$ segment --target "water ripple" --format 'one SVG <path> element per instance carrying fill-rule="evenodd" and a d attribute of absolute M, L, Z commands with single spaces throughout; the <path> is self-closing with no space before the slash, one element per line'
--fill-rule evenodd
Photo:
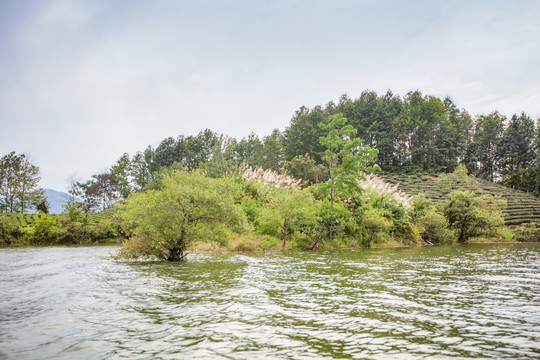
<path fill-rule="evenodd" d="M 540 246 L 536 244 L 492 245 L 323 252 L 254 254 L 202 254 L 190 256 L 188 261 L 178 264 L 151 262 L 117 263 L 107 255 L 116 248 L 0 249 L 0 358 L 13 359 L 173 359 L 180 358 L 250 359 L 255 357 L 272 359 L 345 358 L 371 359 L 532 358 L 540 358 Z"/>

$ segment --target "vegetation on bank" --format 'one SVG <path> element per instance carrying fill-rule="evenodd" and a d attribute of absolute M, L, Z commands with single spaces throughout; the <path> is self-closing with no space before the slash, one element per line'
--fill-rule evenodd
<path fill-rule="evenodd" d="M 85 213 L 83 208 L 75 205 L 69 208 L 62 214 L 47 214 L 42 212 L 38 214 L 0 214 L 0 247 L 7 246 L 35 246 L 70 245 L 115 244 L 118 240 L 122 233 L 120 225 L 114 217 L 112 211 L 107 211 L 100 213 Z"/>
<path fill-rule="evenodd" d="M 0 160 L 0 213 L 0 237 L 0 246 L 54 244 L 84 244 L 122 237 L 127 239 L 121 254 L 125 257 L 151 256 L 171 260 L 181 260 L 188 249 L 221 247 L 239 250 L 346 248 L 365 246 L 439 244 L 473 241 L 535 240 L 539 231 L 535 224 L 510 229 L 503 226 L 537 222 L 540 187 L 540 124 L 524 114 L 507 119 L 496 112 L 472 117 L 447 98 L 443 100 L 414 91 L 401 98 L 389 92 L 382 96 L 368 90 L 355 100 L 343 96 L 338 103 L 297 110 L 286 129 L 260 139 L 254 134 L 240 140 L 206 130 L 194 136 L 164 139 L 156 148 L 150 147 L 132 156 L 126 153 L 109 169 L 86 181 L 70 178 L 68 188 L 70 200 L 63 215 L 47 215 L 47 204 L 40 196 L 39 169 L 31 164 L 26 156 L 10 153 Z M 501 190 L 494 182 L 529 192 L 527 196 Z M 13 214 L 28 211 L 29 207 L 40 211 L 39 215 Z"/>

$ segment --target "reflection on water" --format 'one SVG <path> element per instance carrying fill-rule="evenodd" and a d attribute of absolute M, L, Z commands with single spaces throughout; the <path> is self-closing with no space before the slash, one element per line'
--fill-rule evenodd
<path fill-rule="evenodd" d="M 129 264 L 116 262 L 108 256 L 116 247 L 0 249 L 0 359 L 132 359 L 221 358 L 225 359 L 280 358 L 405 358 L 410 359 L 439 358 L 539 358 L 540 352 L 540 244 L 492 245 L 461 246 L 400 249 L 371 249 L 352 251 L 252 254 L 209 254 L 191 255 L 185 263 L 142 262 Z"/>

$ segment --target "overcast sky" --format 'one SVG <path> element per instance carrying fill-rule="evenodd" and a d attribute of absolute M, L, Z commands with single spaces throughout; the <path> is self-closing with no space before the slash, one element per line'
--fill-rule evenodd
<path fill-rule="evenodd" d="M 274 128 L 284 130 L 296 110 L 303 105 L 310 107 L 336 100 L 344 93 L 355 99 L 366 88 L 382 94 L 389 89 L 401 96 L 412 90 L 440 97 L 450 96 L 460 108 L 464 108 L 474 115 L 498 110 L 507 116 L 524 111 L 534 118 L 540 118 L 540 1 L 379 1 L 345 0 L 309 1 L 284 0 L 144 1 L 127 0 L 53 1 L 0 0 L 0 156 L 12 151 L 28 154 L 41 169 L 43 187 L 64 191 L 68 176 L 75 174 L 82 180 L 107 169 L 125 152 L 132 154 L 169 136 L 194 135 L 205 129 L 241 138 L 253 131 L 260 136 L 269 135 Z"/>

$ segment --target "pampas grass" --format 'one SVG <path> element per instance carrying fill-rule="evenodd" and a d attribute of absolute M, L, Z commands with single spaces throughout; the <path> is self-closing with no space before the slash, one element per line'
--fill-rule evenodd
<path fill-rule="evenodd" d="M 358 180 L 359 185 L 364 189 L 368 189 L 378 193 L 387 194 L 393 197 L 397 203 L 402 204 L 406 210 L 411 207 L 412 197 L 398 189 L 399 183 L 393 185 L 384 181 L 376 175 L 369 174 L 365 176 L 365 180 Z"/>

